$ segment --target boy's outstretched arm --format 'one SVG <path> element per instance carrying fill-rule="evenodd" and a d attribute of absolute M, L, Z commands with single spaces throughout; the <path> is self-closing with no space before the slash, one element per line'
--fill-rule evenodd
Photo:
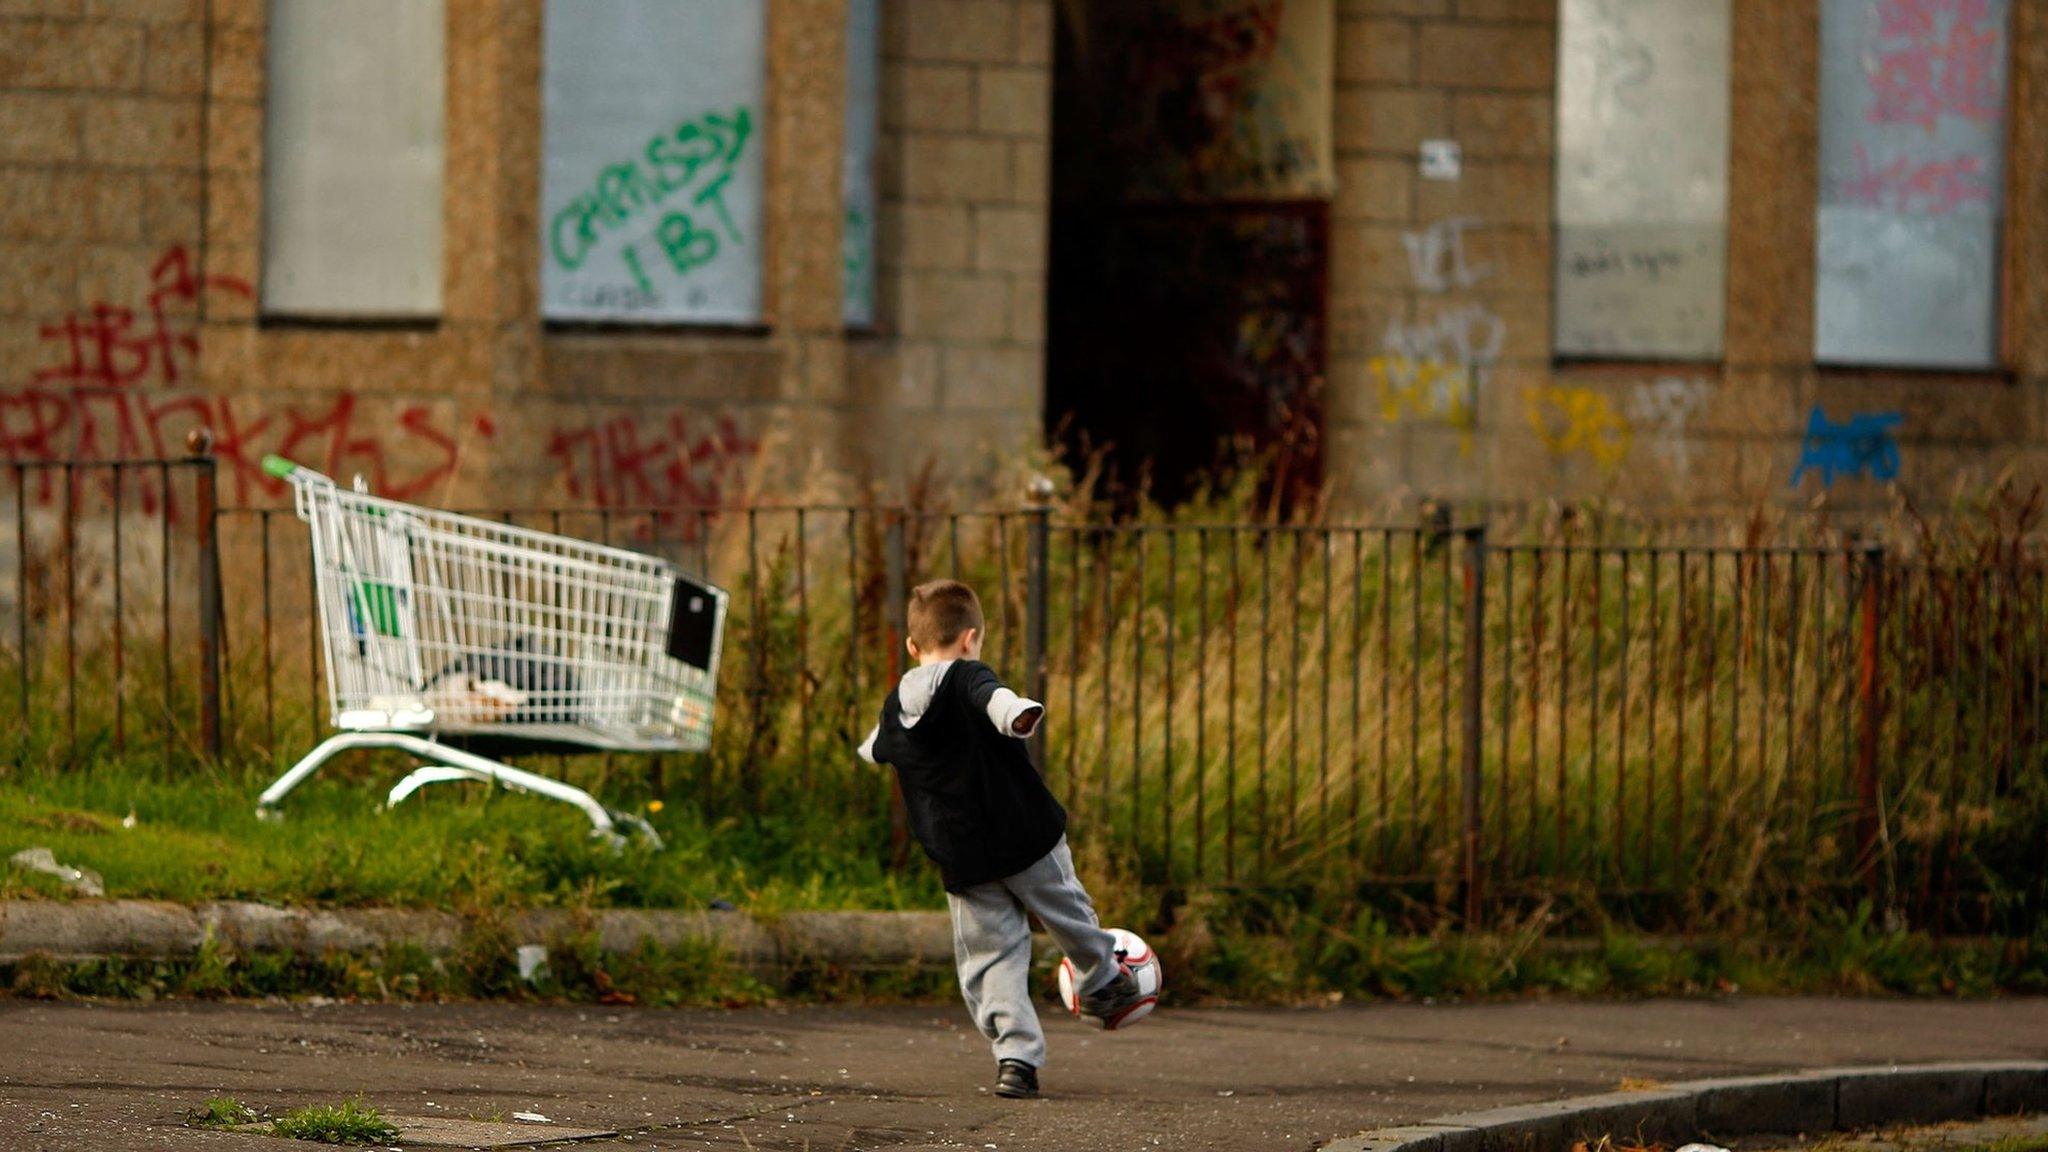
<path fill-rule="evenodd" d="M 876 724 L 857 747 L 857 754 L 861 759 L 870 764 L 878 764 L 874 754 L 874 747 L 880 732 L 880 727 Z"/>
<path fill-rule="evenodd" d="M 1021 696 L 1001 683 L 992 670 L 983 665 L 977 670 L 969 686 L 970 697 L 978 708 L 983 710 L 992 724 L 1004 734 L 1019 738 L 1032 736 L 1044 716 L 1044 706 L 1040 703 Z"/>

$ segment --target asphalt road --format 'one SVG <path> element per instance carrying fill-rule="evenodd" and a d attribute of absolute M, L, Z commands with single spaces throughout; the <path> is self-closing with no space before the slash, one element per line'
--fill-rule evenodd
<path fill-rule="evenodd" d="M 1125 1150 L 1151 1148 L 1304 1149 L 1363 1129 L 1461 1110 L 1613 1089 L 1625 1077 L 1666 1080 L 1843 1064 L 2048 1056 L 2048 1000 L 1955 1002 L 1736 998 L 1716 1001 L 1582 1002 L 1560 1000 L 1471 1005 L 1347 1005 L 1318 1010 L 1166 1009 L 1129 1032 L 1105 1035 L 1064 1019 L 1050 1019 L 1052 1053 L 1042 1100 L 1015 1103 L 989 1095 L 993 1061 L 957 1006 L 684 1011 L 495 1005 L 57 1004 L 0 1001 L 0 1149 L 59 1152 L 183 1149 L 280 1149 L 271 1137 L 188 1129 L 182 1116 L 216 1094 L 275 1110 L 361 1094 L 387 1114 L 486 1117 L 536 1110 L 559 1122 L 625 1132 L 600 1148 Z"/>

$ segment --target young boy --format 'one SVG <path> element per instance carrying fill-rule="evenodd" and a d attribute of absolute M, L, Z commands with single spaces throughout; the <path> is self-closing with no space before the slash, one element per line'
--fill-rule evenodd
<path fill-rule="evenodd" d="M 976 593 L 956 580 L 937 580 L 916 587 L 909 598 L 907 650 L 916 663 L 883 704 L 879 723 L 858 749 L 864 760 L 892 765 L 898 774 L 913 834 L 941 869 L 952 920 L 957 971 L 968 1009 L 998 1058 L 997 1095 L 1015 1098 L 1035 1097 L 1046 1047 L 1029 988 L 1032 947 L 1027 912 L 1036 915 L 1077 970 L 1082 1012 L 1112 1022 L 1140 1000 L 1140 992 L 1077 878 L 1064 834 L 1067 814 L 1040 780 L 1023 743 L 1042 719 L 1044 706 L 1008 690 L 979 658 L 984 620 Z"/>

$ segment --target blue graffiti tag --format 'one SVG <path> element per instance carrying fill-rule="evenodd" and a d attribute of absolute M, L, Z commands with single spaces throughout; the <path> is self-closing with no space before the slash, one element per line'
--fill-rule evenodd
<path fill-rule="evenodd" d="M 1831 487 L 1839 475 L 1854 477 L 1867 474 L 1878 481 L 1896 478 L 1901 465 L 1899 448 L 1893 432 L 1904 420 L 1899 412 L 1860 413 L 1839 424 L 1829 420 L 1822 409 L 1815 406 L 1810 415 L 1800 457 L 1791 482 L 1795 488 L 1809 469 L 1819 469 L 1823 487 Z"/>

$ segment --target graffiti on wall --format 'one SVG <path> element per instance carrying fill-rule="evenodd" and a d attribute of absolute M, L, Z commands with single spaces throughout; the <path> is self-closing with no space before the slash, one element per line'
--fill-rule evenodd
<path fill-rule="evenodd" d="M 1462 449 L 1470 452 L 1480 396 L 1491 368 L 1499 361 L 1507 334 L 1506 324 L 1482 303 L 1436 303 L 1419 307 L 1423 318 L 1413 323 L 1391 320 L 1382 336 L 1379 354 L 1368 363 L 1368 373 L 1378 395 L 1383 418 L 1391 422 L 1412 419 L 1440 422 L 1460 430 Z M 1411 282 L 1417 291 L 1436 297 L 1471 290 L 1492 274 L 1491 265 L 1474 263 L 1466 250 L 1465 235 L 1477 220 L 1453 218 L 1402 236 Z"/>
<path fill-rule="evenodd" d="M 1420 231 L 1404 233 L 1402 239 L 1413 285 L 1422 292 L 1439 293 L 1473 288 L 1491 274 L 1491 265 L 1473 265 L 1467 254 L 1464 241 L 1466 231 L 1479 223 L 1475 218 L 1459 217 L 1445 220 Z"/>
<path fill-rule="evenodd" d="M 1711 396 L 1711 386 L 1707 381 L 1677 377 L 1664 377 L 1633 387 L 1627 404 L 1626 419 L 1669 464 L 1675 477 L 1681 484 L 1689 479 L 1693 451 L 1687 428 L 1691 419 L 1705 407 Z"/>
<path fill-rule="evenodd" d="M 689 413 L 673 412 L 653 421 L 638 414 L 555 428 L 548 435 L 546 453 L 557 465 L 569 497 L 599 508 L 649 513 L 633 530 L 643 539 L 656 536 L 692 540 L 701 521 L 694 510 L 718 506 L 742 480 L 745 468 L 759 454 L 760 442 L 746 436 L 729 416 L 703 426 Z"/>
<path fill-rule="evenodd" d="M 1627 455 L 1633 435 L 1629 423 L 1616 411 L 1605 394 L 1583 386 L 1547 385 L 1525 389 L 1524 396 L 1526 416 L 1538 439 L 1553 456 L 1563 459 L 1582 454 L 1606 469 L 1618 466 Z"/>
<path fill-rule="evenodd" d="M 23 385 L 0 392 L 0 462 L 30 464 L 179 458 L 186 453 L 185 435 L 202 427 L 213 433 L 212 452 L 221 470 L 220 498 L 233 506 L 279 501 L 288 488 L 261 468 L 265 455 L 280 455 L 340 479 L 360 475 L 375 493 L 399 500 L 433 499 L 455 478 L 466 444 L 496 436 L 497 421 L 484 409 L 451 420 L 451 405 L 381 403 L 350 392 L 274 405 L 259 398 L 192 391 L 202 344 L 197 319 L 202 301 L 253 298 L 251 286 L 236 277 L 199 274 L 188 250 L 175 246 L 154 262 L 147 296 L 133 306 L 99 300 L 40 328 L 42 356 Z M 682 412 L 650 420 L 638 414 L 588 424 L 562 424 L 544 431 L 546 450 L 570 496 L 605 508 L 715 505 L 759 447 L 729 417 L 698 430 Z M 126 481 L 146 514 L 180 515 L 171 493 L 159 490 L 161 478 L 145 468 Z M 39 468 L 23 475 L 30 500 L 47 507 L 67 490 L 59 471 Z M 110 502 L 116 495 L 111 470 L 96 470 L 93 482 Z M 93 493 L 85 486 L 70 486 L 70 499 L 80 503 Z"/>
<path fill-rule="evenodd" d="M 1391 423 L 1409 419 L 1439 421 L 1461 430 L 1464 448 L 1469 451 L 1476 420 L 1476 387 L 1471 369 L 1438 359 L 1421 359 L 1404 355 L 1381 354 L 1368 362 L 1368 371 L 1379 396 L 1382 418 Z"/>
<path fill-rule="evenodd" d="M 609 164 L 552 216 L 549 226 L 549 253 L 564 270 L 578 271 L 603 240 L 616 233 L 640 228 L 645 233 L 616 247 L 616 258 L 651 304 L 659 296 L 646 269 L 656 261 L 664 262 L 680 278 L 717 258 L 722 243 L 742 243 L 743 237 L 724 196 L 752 135 L 752 117 L 742 106 L 729 114 L 711 111 L 651 136 L 641 157 Z"/>
<path fill-rule="evenodd" d="M 1881 167 L 1873 166 L 1866 143 L 1858 142 L 1855 147 L 1857 173 L 1841 186 L 1845 201 L 1906 215 L 1943 216 L 1969 204 L 1991 204 L 1991 188 L 1987 182 L 1981 157 L 1964 155 L 1918 163 L 1907 157 L 1897 156 Z"/>
<path fill-rule="evenodd" d="M 189 371 L 199 352 L 199 338 L 187 310 L 197 308 L 206 292 L 250 300 L 255 294 L 246 280 L 218 274 L 197 275 L 190 253 L 181 245 L 164 252 L 152 266 L 149 289 L 140 314 L 133 308 L 100 301 L 40 329 L 41 341 L 58 349 L 54 362 L 34 369 L 33 380 L 39 385 L 66 387 L 122 387 L 146 381 L 174 385 Z"/>
<path fill-rule="evenodd" d="M 1990 367 L 1997 361 L 1999 235 L 2007 145 L 2004 123 L 2011 0 L 1823 0 L 1821 28 L 1820 204 L 1817 235 L 1816 356 L 1829 363 L 1935 367 Z"/>
<path fill-rule="evenodd" d="M 767 0 L 543 0 L 540 73 L 540 196 L 534 230 L 541 248 L 540 303 L 544 319 L 582 322 L 667 322 L 752 324 L 762 319 Z"/>
<path fill-rule="evenodd" d="M 1873 100 L 1865 116 L 1872 124 L 1912 124 L 1931 133 L 1943 115 L 1993 123 L 2002 116 L 2003 96 L 1999 65 L 2004 35 L 1989 0 L 1885 0 L 1878 6 L 1875 59 L 1866 64 Z"/>
<path fill-rule="evenodd" d="M 1872 140 L 1855 140 L 1856 173 L 1841 183 L 1842 199 L 1907 215 L 1943 216 L 1966 204 L 1992 204 L 1992 190 L 1984 156 L 1969 152 L 1935 155 L 1937 130 L 1945 117 L 1995 126 L 2002 117 L 2003 99 L 2000 55 L 2003 49 L 2002 21 L 1987 0 L 1883 0 L 1876 10 L 1872 50 L 1864 65 L 1868 97 L 1863 119 L 1871 125 L 1914 129 L 1881 164 L 1871 157 Z"/>
<path fill-rule="evenodd" d="M 1816 406 L 1811 412 L 1791 484 L 1796 487 L 1809 471 L 1818 472 L 1823 488 L 1831 488 L 1838 478 L 1866 477 L 1884 482 L 1895 478 L 1901 469 L 1901 455 L 1894 431 L 1903 423 L 1903 414 L 1894 411 L 1853 414 L 1842 423 L 1829 419 L 1822 408 Z"/>
<path fill-rule="evenodd" d="M 214 432 L 213 451 L 223 470 L 222 498 L 240 503 L 281 497 L 285 485 L 261 470 L 264 454 L 279 454 L 340 477 L 360 473 L 381 493 L 403 500 L 429 494 L 455 475 L 464 434 L 491 435 L 490 418 L 480 413 L 459 432 L 423 403 L 372 414 L 357 395 L 346 393 L 315 401 L 265 407 L 254 400 L 188 391 L 202 349 L 196 316 L 203 299 L 252 298 L 252 287 L 238 278 L 198 272 L 187 248 L 167 249 L 152 267 L 149 292 L 137 307 L 99 300 L 39 329 L 44 355 L 24 386 L 0 393 L 0 459 L 10 463 L 84 462 L 182 457 L 187 432 L 204 427 Z M 157 492 L 157 479 L 146 474 L 136 477 L 143 511 L 179 514 L 168 493 Z M 35 470 L 28 479 L 32 500 L 53 502 L 61 481 L 52 470 Z M 112 473 L 97 477 L 111 497 Z"/>

